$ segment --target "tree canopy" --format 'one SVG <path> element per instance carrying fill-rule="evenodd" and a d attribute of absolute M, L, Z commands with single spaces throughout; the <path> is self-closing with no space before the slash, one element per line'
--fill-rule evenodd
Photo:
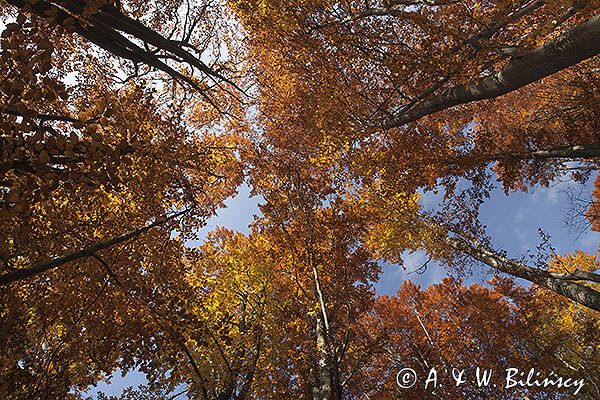
<path fill-rule="evenodd" d="M 515 257 L 496 247 L 479 211 L 498 183 L 507 195 L 547 187 L 562 178 L 581 188 L 594 187 L 589 196 L 571 199 L 584 234 L 600 230 L 600 2 L 596 0 L 371 0 L 367 1 L 193 0 L 0 0 L 0 397 L 7 399 L 85 399 L 90 388 L 119 372 L 141 371 L 148 384 L 126 390 L 119 398 L 98 394 L 99 399 L 176 399 L 228 400 L 297 398 L 314 400 L 428 398 L 560 399 L 570 394 L 556 387 L 505 390 L 500 387 L 455 386 L 448 380 L 454 367 L 545 369 L 561 376 L 585 379 L 580 398 L 600 398 L 600 265 L 597 254 L 578 251 L 562 254 L 535 249 L 537 260 Z M 422 252 L 449 276 L 426 288 L 404 281 L 394 294 L 380 295 L 374 288 L 386 263 L 402 266 L 407 252 Z M 260 200 L 260 211 L 246 234 L 222 227 L 201 235 L 202 228 L 245 183 Z M 422 378 L 433 368 L 445 373 L 443 387 L 401 387 L 397 373 L 409 365 Z M 483 265 L 493 278 L 474 284 L 465 282 L 475 265 Z M 433 208 L 424 206 L 423 197 L 439 192 L 440 199 Z"/>

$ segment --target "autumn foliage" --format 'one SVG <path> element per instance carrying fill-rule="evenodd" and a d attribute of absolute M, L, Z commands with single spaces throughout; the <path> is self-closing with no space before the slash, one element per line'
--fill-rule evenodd
<path fill-rule="evenodd" d="M 597 0 L 517 1 L 393 0 L 389 1 L 159 0 L 0 0 L 0 399 L 85 399 L 94 385 L 133 371 L 144 373 L 148 382 L 114 397 L 99 393 L 98 399 L 304 399 L 319 400 L 423 398 L 480 399 L 559 399 L 567 395 L 559 387 L 508 390 L 497 387 L 455 386 L 448 379 L 452 367 L 494 369 L 541 367 L 544 371 L 586 379 L 580 399 L 599 398 L 600 266 L 596 253 L 552 254 L 535 265 L 496 249 L 478 212 L 497 184 L 508 194 L 547 186 L 560 179 L 593 190 L 578 213 L 592 230 L 600 231 L 600 73 L 600 4 Z M 425 288 L 405 280 L 393 295 L 381 296 L 374 287 L 387 263 L 401 268 L 407 253 L 420 251 L 450 276 Z M 220 227 L 205 235 L 201 230 L 243 183 L 261 203 L 247 234 Z M 432 367 L 446 372 L 440 388 L 399 388 L 396 373 L 408 365 L 425 377 Z M 483 264 L 494 278 L 475 284 L 464 283 L 475 264 Z M 442 195 L 433 209 L 422 202 L 429 191 Z"/>

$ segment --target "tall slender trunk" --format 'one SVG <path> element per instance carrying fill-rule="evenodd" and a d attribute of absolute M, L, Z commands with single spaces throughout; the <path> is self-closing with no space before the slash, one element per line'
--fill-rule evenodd
<path fill-rule="evenodd" d="M 331 342 L 329 321 L 324 296 L 322 291 L 316 262 L 311 244 L 309 247 L 309 253 L 310 261 L 313 271 L 316 298 L 319 304 L 319 311 L 315 313 L 315 324 L 316 338 L 315 342 L 317 358 L 316 363 L 315 380 L 312 392 L 313 400 L 341 400 L 341 388 L 339 376 L 339 368 L 337 359 Z"/>
<path fill-rule="evenodd" d="M 254 350 L 250 367 L 246 372 L 244 376 L 244 381 L 239 391 L 237 398 L 239 400 L 244 400 L 250 396 L 250 392 L 258 364 L 258 361 L 260 356 L 262 344 L 262 327 L 259 326 L 256 335 Z"/>
<path fill-rule="evenodd" d="M 495 155 L 493 160 L 514 159 L 520 160 L 535 159 L 575 159 L 600 158 L 600 145 L 587 145 L 577 145 L 541 150 L 536 150 L 525 153 L 499 153 Z"/>
<path fill-rule="evenodd" d="M 317 368 L 315 372 L 315 380 L 313 384 L 312 394 L 313 400 L 341 400 L 342 394 L 339 372 L 339 366 L 332 348 L 325 326 L 324 321 L 321 315 L 317 314 L 315 321 L 316 325 L 316 332 Z"/>
<path fill-rule="evenodd" d="M 499 71 L 491 74 L 470 84 L 456 86 L 448 89 L 442 93 L 416 103 L 413 107 L 398 113 L 384 120 L 382 128 L 387 129 L 401 126 L 425 116 L 459 105 L 481 100 L 494 98 L 511 92 L 594 56 L 600 53 L 600 15 L 597 15 L 556 38 L 534 49 L 514 58 Z"/>
<path fill-rule="evenodd" d="M 323 318 L 320 313 L 316 313 L 316 339 L 317 361 L 317 388 L 313 392 L 314 400 L 333 400 L 332 390 L 333 391 L 328 350 L 328 339 Z"/>

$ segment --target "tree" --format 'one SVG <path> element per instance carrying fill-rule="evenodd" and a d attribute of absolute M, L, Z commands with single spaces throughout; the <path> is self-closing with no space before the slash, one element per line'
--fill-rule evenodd
<path fill-rule="evenodd" d="M 107 1 L 62 2 L 52 1 L 6 0 L 5 2 L 19 10 L 19 19 L 9 27 L 9 31 L 18 29 L 20 25 L 26 22 L 28 14 L 37 28 L 47 32 L 57 29 L 59 36 L 70 36 L 75 33 L 80 37 L 102 49 L 110 55 L 133 63 L 135 72 L 131 75 L 140 76 L 139 67 L 143 66 L 163 72 L 175 81 L 189 86 L 215 107 L 217 105 L 209 94 L 212 90 L 204 79 L 217 85 L 223 83 L 236 89 L 236 85 L 227 76 L 229 67 L 226 60 L 218 60 L 219 46 L 226 46 L 233 50 L 228 41 L 225 24 L 214 24 L 210 20 L 224 11 L 216 5 L 208 3 L 189 5 L 184 11 L 180 0 L 152 6 L 146 6 L 136 1 L 119 2 Z M 200 58 L 205 51 L 215 51 L 215 60 L 209 66 Z M 170 64 L 174 62 L 192 70 L 192 75 Z M 43 41 L 41 49 L 49 48 L 48 41 Z M 149 18 L 150 23 L 148 27 L 142 17 Z M 197 71 L 202 79 L 197 79 L 193 75 Z M 180 21 L 180 15 L 184 15 L 184 21 Z M 169 9 L 166 13 L 164 7 Z"/>
<path fill-rule="evenodd" d="M 589 210 L 586 215 L 589 220 L 591 221 L 592 225 L 592 229 L 599 231 L 600 229 L 600 187 L 600 178 L 597 177 L 595 183 L 595 188 L 593 193 L 594 199 L 592 204 Z"/>
<path fill-rule="evenodd" d="M 275 246 L 277 259 L 282 260 L 282 273 L 287 293 L 292 296 L 287 302 L 294 318 L 289 323 L 287 340 L 294 344 L 292 348 L 286 347 L 287 352 L 277 358 L 289 363 L 289 368 L 276 363 L 272 368 L 278 370 L 275 381 L 265 385 L 273 393 L 318 400 L 346 398 L 352 377 L 364 366 L 361 361 L 370 350 L 367 342 L 357 336 L 354 322 L 367 312 L 372 305 L 374 295 L 370 282 L 377 279 L 379 268 L 371 259 L 370 252 L 362 245 L 360 232 L 365 230 L 360 217 L 331 191 L 331 187 L 324 181 L 326 169 L 296 158 L 297 154 L 290 153 L 290 157 L 282 159 L 270 153 L 255 158 L 251 175 L 255 191 L 265 198 L 266 203 L 262 210 L 265 217 L 257 221 L 257 225 Z"/>
<path fill-rule="evenodd" d="M 24 2 L 15 22 L 9 23 L 3 33 L 2 100 L 1 118 L 2 136 L 1 198 L 4 242 L 2 269 L 11 270 L 38 263 L 41 259 L 73 252 L 101 238 L 105 241 L 117 236 L 119 231 L 132 231 L 173 211 L 188 209 L 187 222 L 210 215 L 222 200 L 235 191 L 239 172 L 233 151 L 233 140 L 206 133 L 206 125 L 220 119 L 199 107 L 191 112 L 182 112 L 187 100 L 176 94 L 165 98 L 168 88 L 148 88 L 146 78 L 135 73 L 121 83 L 112 72 L 114 59 L 102 53 L 98 54 L 81 42 L 72 43 L 69 29 L 53 29 L 57 23 L 54 13 L 67 12 L 56 6 L 43 17 L 25 14 L 35 5 Z M 94 212 L 100 222 L 103 212 L 113 213 L 112 218 L 123 218 L 129 229 L 114 229 L 107 220 L 108 239 L 102 232 L 102 224 L 85 222 Z M 120 204 L 129 204 L 123 216 L 112 209 Z M 91 2 L 82 12 L 88 17 L 96 12 Z M 53 241 L 41 241 L 40 235 L 53 236 Z M 14 8 L 6 7 L 2 13 L 8 17 Z M 194 229 L 191 223 L 188 229 L 181 229 L 187 235 Z M 35 7 L 49 5 L 44 2 L 36 2 Z M 74 226 L 89 225 L 82 230 Z M 72 71 L 77 71 L 73 77 L 67 78 Z M 189 41 L 192 32 L 186 32 Z"/>
<path fill-rule="evenodd" d="M 405 209 L 405 201 L 420 189 L 445 191 L 445 203 L 438 214 L 424 217 L 422 223 L 434 225 L 418 232 L 422 235 L 444 231 L 445 235 L 435 234 L 437 252 L 475 255 L 474 249 L 456 245 L 453 233 L 474 243 L 489 243 L 477 212 L 493 186 L 486 166 L 497 161 L 496 169 L 507 189 L 531 187 L 536 184 L 548 184 L 553 178 L 570 172 L 564 162 L 577 160 L 575 177 L 582 182 L 596 165 L 598 112 L 595 86 L 598 48 L 586 40 L 597 35 L 598 21 L 594 3 L 509 3 L 403 2 L 365 4 L 361 3 L 298 2 L 291 6 L 272 1 L 251 14 L 248 4 L 231 3 L 253 39 L 252 53 L 259 66 L 256 77 L 263 89 L 258 103 L 264 115 L 256 118 L 275 148 L 300 147 L 304 158 L 329 165 L 331 176 L 342 176 L 364 196 L 397 199 L 400 203 L 368 212 L 376 222 L 389 218 L 390 209 Z M 543 273 L 525 274 L 504 264 L 502 271 L 534 281 L 575 299 L 575 290 L 587 293 L 578 300 L 597 310 L 598 292 L 573 282 L 547 281 Z M 395 237 L 404 237 L 414 229 L 404 223 L 415 219 L 402 216 L 397 224 Z M 464 191 L 458 184 L 466 179 L 472 186 Z M 410 243 L 418 250 L 424 241 L 417 238 Z M 526 94 L 533 99 L 529 102 L 518 101 Z M 407 248 L 396 242 L 396 253 Z M 523 121 L 515 122 L 515 115 L 522 115 Z M 287 9 L 286 17 L 281 17 L 280 9 Z M 558 87 L 560 95 L 549 99 Z"/>
<path fill-rule="evenodd" d="M 370 228 L 365 236 L 366 243 L 378 257 L 397 263 L 402 263 L 402 252 L 407 251 L 425 250 L 430 257 L 455 268 L 457 272 L 464 273 L 470 263 L 464 257 L 483 263 L 497 271 L 527 280 L 539 286 L 555 292 L 596 311 L 600 310 L 600 294 L 596 285 L 600 280 L 600 276 L 592 270 L 577 269 L 568 271 L 553 271 L 551 263 L 538 262 L 536 266 L 527 265 L 526 261 L 511 259 L 500 251 L 494 250 L 488 242 L 478 240 L 477 230 L 471 231 L 465 229 L 426 214 L 419 211 L 419 195 L 399 197 L 386 196 L 384 191 L 358 193 L 359 199 L 354 202 L 354 206 L 363 208 L 364 218 L 371 221 Z"/>
<path fill-rule="evenodd" d="M 95 50 L 72 35 L 72 28 L 57 28 L 56 15 L 32 16 L 26 3 L 17 15 L 12 6 L 2 7 L 2 19 L 10 18 L 0 40 L 2 47 L 0 124 L 1 128 L 0 257 L 2 328 L 2 398 L 66 398 L 111 374 L 117 368 L 128 370 L 140 366 L 139 350 L 163 337 L 176 340 L 163 321 L 160 325 L 165 331 L 158 331 L 156 316 L 146 310 L 158 295 L 155 290 L 178 278 L 186 240 L 196 237 L 196 231 L 227 197 L 235 193 L 241 173 L 234 151 L 236 142 L 232 137 L 208 132 L 209 125 L 218 125 L 221 118 L 207 100 L 191 110 L 183 112 L 191 99 L 166 80 L 153 85 L 148 71 L 123 68 L 120 76 L 113 74 L 117 58 Z M 141 16 L 146 14 L 141 4 L 131 4 Z"/>
<path fill-rule="evenodd" d="M 417 366 L 421 375 L 433 364 L 446 368 L 463 362 L 507 366 L 542 364 L 566 374 L 582 373 L 589 382 L 584 395 L 598 396 L 596 340 L 600 307 L 598 264 L 593 254 L 558 255 L 534 267 L 494 249 L 477 212 L 493 188 L 491 165 L 506 191 L 528 189 L 567 176 L 585 183 L 598 166 L 598 61 L 600 26 L 597 0 L 458 2 L 453 0 L 345 1 L 109 1 L 2 0 L 0 43 L 0 324 L 0 397 L 10 399 L 81 398 L 89 386 L 111 378 L 116 370 L 145 372 L 149 385 L 127 390 L 123 399 L 149 399 L 185 396 L 206 400 L 303 398 L 317 400 L 444 396 L 479 399 L 483 394 L 471 388 L 398 391 L 394 375 L 405 362 Z M 379 278 L 381 260 L 401 264 L 404 250 L 423 250 L 459 274 L 468 271 L 469 259 L 536 284 L 526 290 L 501 277 L 485 287 L 448 279 L 425 290 L 406 282 L 396 296 L 376 298 L 372 283 Z M 245 179 L 264 203 L 248 235 L 216 228 L 197 249 L 192 247 L 201 227 Z M 443 191 L 444 200 L 435 211 L 421 207 L 422 191 Z M 541 399 L 561 394 L 532 390 L 522 394 Z M 487 387 L 482 396 L 504 398 L 509 394 Z M 586 214 L 596 229 L 597 200 Z"/>
<path fill-rule="evenodd" d="M 381 346 L 367 363 L 373 367 L 364 378 L 364 386 L 358 385 L 357 392 L 378 398 L 446 398 L 452 396 L 463 399 L 476 399 L 482 396 L 511 399 L 518 395 L 534 399 L 556 398 L 565 389 L 532 387 L 521 393 L 504 389 L 505 368 L 516 368 L 527 372 L 533 365 L 542 368 L 541 375 L 547 376 L 552 371 L 562 376 L 585 377 L 586 383 L 578 394 L 583 398 L 597 396 L 597 383 L 593 377 L 588 383 L 587 370 L 592 369 L 596 354 L 593 337 L 589 336 L 597 322 L 592 311 L 577 307 L 581 313 L 570 310 L 571 305 L 552 293 L 538 288 L 524 289 L 514 285 L 510 280 L 494 278 L 487 287 L 475 284 L 466 287 L 459 281 L 447 279 L 424 290 L 409 282 L 404 283 L 394 296 L 382 296 L 377 300 L 374 315 L 363 323 L 367 334 L 381 336 Z M 480 371 L 491 371 L 491 384 L 479 386 L 475 384 L 457 386 L 452 377 L 452 368 L 464 369 L 464 377 L 470 382 L 476 380 L 476 367 L 480 367 Z M 396 374 L 404 368 L 413 368 L 419 377 L 418 384 L 408 389 L 398 388 Z M 433 367 L 437 372 L 436 384 L 431 383 L 425 389 L 425 381 Z M 552 302 L 553 308 L 544 308 L 549 314 L 536 312 L 541 302 Z"/>
<path fill-rule="evenodd" d="M 263 236 L 254 233 L 247 236 L 220 228 L 210 234 L 206 241 L 197 249 L 189 250 L 184 257 L 183 278 L 165 288 L 154 303 L 158 309 L 153 311 L 173 333 L 159 345 L 159 350 L 138 355 L 146 373 L 153 378 L 152 384 L 174 391 L 181 391 L 176 386 L 185 384 L 187 396 L 208 400 L 252 398 L 258 389 L 256 382 L 266 371 L 269 361 L 265 359 L 265 350 L 277 345 L 278 324 L 283 316 L 279 311 L 283 298 L 280 283 L 275 274 L 277 260 L 273 257 L 268 240 Z M 145 329 L 157 330 L 150 325 Z"/>

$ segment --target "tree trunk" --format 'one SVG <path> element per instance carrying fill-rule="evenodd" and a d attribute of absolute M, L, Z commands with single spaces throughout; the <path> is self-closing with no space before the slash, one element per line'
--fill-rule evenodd
<path fill-rule="evenodd" d="M 332 393 L 333 389 L 328 350 L 327 335 L 323 319 L 320 313 L 316 313 L 316 342 L 317 358 L 317 369 L 316 378 L 317 388 L 313 392 L 314 400 L 333 400 Z"/>
<path fill-rule="evenodd" d="M 496 160 L 508 159 L 506 160 L 515 159 L 521 160 L 534 159 L 577 159 L 600 158 L 600 145 L 575 145 L 566 147 L 556 148 L 545 150 L 538 150 L 523 154 L 499 154 Z"/>
<path fill-rule="evenodd" d="M 600 311 L 600 292 L 574 281 L 598 281 L 597 274 L 588 273 L 580 274 L 577 271 L 571 274 L 558 274 L 530 267 L 522 263 L 500 255 L 484 246 L 476 244 L 470 244 L 465 240 L 454 237 L 447 237 L 446 241 L 452 248 L 488 265 L 497 270 L 524 279 L 562 295 L 580 304 L 597 311 Z"/>
<path fill-rule="evenodd" d="M 481 100 L 494 98 L 511 92 L 594 56 L 600 53 L 600 15 L 592 18 L 554 39 L 534 49 L 514 58 L 502 69 L 471 84 L 455 86 L 438 95 L 416 103 L 413 107 L 384 120 L 382 128 L 387 129 L 401 126 L 425 116 L 430 115 L 457 105 Z"/>
<path fill-rule="evenodd" d="M 198 57 L 183 48 L 184 43 L 188 48 L 192 48 L 191 44 L 171 40 L 135 20 L 128 17 L 116 8 L 110 5 L 104 5 L 94 14 L 88 17 L 88 24 L 83 24 L 77 19 L 72 23 L 76 33 L 108 52 L 118 57 L 129 60 L 136 64 L 144 64 L 166 73 L 178 82 L 184 82 L 193 88 L 215 107 L 216 105 L 195 80 L 173 68 L 157 56 L 155 52 L 149 50 L 147 45 L 152 45 L 165 52 L 167 58 L 173 60 L 180 59 L 199 70 L 206 76 L 215 82 L 225 82 L 235 88 L 240 90 L 235 84 L 214 70 L 210 68 Z M 8 3 L 23 11 L 27 10 L 44 18 L 49 12 L 55 12 L 58 25 L 73 16 L 57 6 L 55 0 L 40 0 L 29 6 L 27 0 L 7 0 Z M 84 6 L 76 2 L 60 3 L 76 16 L 84 13 Z M 144 47 L 136 44 L 121 33 L 129 34 L 144 43 Z"/>
<path fill-rule="evenodd" d="M 331 350 L 331 347 L 322 317 L 319 313 L 316 318 L 316 337 L 317 361 L 317 368 L 315 376 L 315 385 L 313 388 L 313 400 L 341 400 L 342 396 L 341 384 L 340 384 L 338 364 L 334 354 Z"/>
<path fill-rule="evenodd" d="M 314 290 L 316 299 L 320 305 L 319 310 L 315 312 L 316 332 L 316 350 L 317 358 L 316 363 L 315 380 L 312 391 L 313 400 L 341 400 L 341 387 L 339 377 L 338 361 L 331 341 L 329 320 L 320 281 L 311 239 L 308 245 L 309 251 L 309 262 L 313 271 L 313 277 L 315 286 Z"/>
<path fill-rule="evenodd" d="M 572 160 L 600 158 L 600 145 L 596 144 L 588 145 L 577 145 L 524 152 L 500 152 L 488 154 L 464 155 L 452 158 L 448 160 L 444 160 L 443 163 L 448 165 L 473 164 L 474 160 L 478 163 L 487 163 L 499 161 L 544 160 L 559 159 Z"/>

